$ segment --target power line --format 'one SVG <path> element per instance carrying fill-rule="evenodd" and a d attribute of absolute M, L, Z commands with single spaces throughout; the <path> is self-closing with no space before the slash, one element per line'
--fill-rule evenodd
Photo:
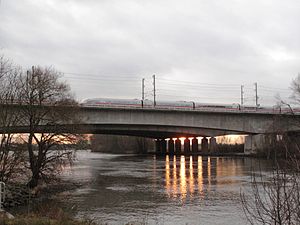
<path fill-rule="evenodd" d="M 280 90 L 291 91 L 290 89 L 286 88 L 281 88 L 273 87 L 261 85 L 259 86 L 267 89 L 276 89 Z"/>
<path fill-rule="evenodd" d="M 226 90 L 220 89 L 206 89 L 203 88 L 199 89 L 188 89 L 188 91 L 199 92 L 220 92 L 225 93 L 223 92 L 230 93 L 234 94 L 239 93 L 239 89 L 233 90 L 228 90 L 224 89 Z M 159 88 L 159 89 L 156 90 L 159 91 L 164 91 L 177 92 L 181 90 L 179 89 L 172 89 L 168 88 L 168 89 L 163 88 Z M 185 91 L 187 90 L 182 89 Z"/>
<path fill-rule="evenodd" d="M 234 101 L 240 100 L 240 104 L 252 102 L 258 107 L 258 98 L 261 104 L 275 100 L 275 94 L 279 93 L 284 95 L 291 92 L 291 90 L 283 88 L 276 88 L 268 86 L 260 85 L 259 92 L 260 90 L 260 95 L 258 95 L 258 87 L 256 82 L 255 84 L 253 96 L 253 86 L 251 89 L 250 85 L 224 84 L 185 81 L 161 78 L 156 78 L 154 74 L 151 79 L 142 78 L 142 99 L 146 99 L 148 97 L 153 97 L 154 105 L 156 104 L 157 97 L 185 98 L 192 99 L 200 99 L 204 100 L 215 99 Z M 127 87 L 137 88 L 140 87 L 141 78 L 135 74 L 113 75 L 104 74 L 104 75 L 88 73 L 78 73 L 66 72 L 64 78 L 74 82 L 80 81 L 80 84 L 101 86 L 101 87 L 109 85 L 112 86 L 124 86 L 125 92 Z M 190 93 L 187 95 L 177 95 L 181 90 L 185 93 Z M 150 87 L 153 86 L 153 90 L 146 90 L 146 87 Z M 161 88 L 157 89 L 157 80 Z M 274 96 L 263 93 L 274 93 Z M 252 95 L 251 98 L 247 96 Z M 158 92 L 159 96 L 156 96 Z M 170 94 L 175 92 L 175 94 Z"/>
<path fill-rule="evenodd" d="M 134 74 L 129 75 L 129 74 L 124 75 L 110 74 L 111 75 L 107 74 L 99 74 L 83 73 L 77 73 L 67 72 L 63 72 L 63 74 L 67 74 L 75 76 L 80 76 L 80 77 L 84 76 L 95 77 L 99 78 L 100 77 L 107 77 L 112 78 L 112 77 L 131 79 L 141 79 L 136 75 L 132 75 Z"/>
<path fill-rule="evenodd" d="M 195 96 L 179 95 L 174 95 L 162 94 L 158 96 L 163 96 L 176 97 L 180 97 L 191 98 L 195 98 L 210 99 L 227 99 L 229 98 L 219 97 L 209 97 L 199 96 Z M 239 99 L 239 97 L 232 97 L 232 99 Z"/>
<path fill-rule="evenodd" d="M 118 79 L 102 78 L 88 78 L 88 80 L 86 78 L 74 77 L 67 77 L 69 76 L 65 77 L 66 79 L 71 80 L 79 80 L 92 81 L 105 81 L 110 82 L 110 81 L 114 82 L 118 81 L 125 82 L 131 82 L 132 84 L 132 81 L 138 81 L 138 79 L 134 80 L 122 79 Z"/>
<path fill-rule="evenodd" d="M 169 79 L 161 78 L 156 79 L 159 81 L 167 81 L 169 83 L 176 83 L 185 84 L 200 85 L 204 85 L 219 86 L 237 87 L 238 85 L 238 87 L 241 85 L 237 84 L 220 84 L 206 83 L 196 82 L 192 82 L 177 80 Z"/>
<path fill-rule="evenodd" d="M 105 80 L 115 80 L 127 82 L 127 81 L 130 82 L 129 79 L 132 80 L 137 81 L 141 79 L 136 76 L 136 75 L 105 75 L 86 73 L 84 73 L 64 72 L 64 74 L 68 74 L 73 76 L 63 76 L 69 79 L 80 79 L 84 80 L 87 76 L 92 78 L 88 78 L 90 79 L 101 80 L 107 81 Z M 173 86 L 180 87 L 182 86 L 207 88 L 207 89 L 211 88 L 211 89 L 215 88 L 216 89 L 222 88 L 226 89 L 229 88 L 231 89 L 232 87 L 239 88 L 240 86 L 241 85 L 229 84 L 219 84 L 207 83 L 191 82 L 175 80 L 160 78 L 159 77 L 158 81 L 168 81 L 167 83 L 163 82 L 161 82 L 162 86 Z M 284 91 L 290 91 L 292 90 L 281 88 L 275 88 L 262 85 L 260 85 L 260 90 L 270 91 L 274 90 L 279 91 L 277 90 Z M 244 90 L 249 90 L 251 89 L 245 86 Z M 149 84 L 150 81 L 146 79 L 145 82 Z M 84 76 L 86 77 L 81 77 Z"/>

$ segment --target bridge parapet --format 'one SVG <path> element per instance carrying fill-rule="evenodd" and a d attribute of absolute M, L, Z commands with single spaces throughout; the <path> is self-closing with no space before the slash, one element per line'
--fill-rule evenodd
<path fill-rule="evenodd" d="M 139 108 L 117 108 L 81 107 L 77 108 L 75 116 L 73 108 L 61 107 L 77 119 L 66 123 L 51 125 L 46 123 L 41 125 L 41 130 L 50 132 L 59 127 L 67 132 L 75 126 L 79 133 L 93 133 L 116 134 L 141 136 L 152 137 L 176 137 L 181 135 L 200 136 L 216 136 L 228 134 L 262 134 L 284 132 L 298 132 L 300 127 L 300 115 L 294 115 L 276 114 L 257 112 L 225 112 L 190 110 L 186 110 Z M 17 127 L 12 127 L 12 132 L 27 132 L 28 128 L 25 123 Z M 19 107 L 27 107 L 25 106 L 13 106 L 11 110 L 18 110 Z M 44 109 L 51 106 L 45 106 Z"/>

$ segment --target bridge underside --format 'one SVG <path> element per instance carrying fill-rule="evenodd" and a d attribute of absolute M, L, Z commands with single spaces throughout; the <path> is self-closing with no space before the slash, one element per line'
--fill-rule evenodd
<path fill-rule="evenodd" d="M 120 135 L 135 136 L 153 138 L 166 138 L 170 137 L 195 136 L 212 137 L 225 135 L 230 134 L 247 134 L 236 131 L 222 130 L 210 129 L 206 128 L 184 127 L 172 126 L 146 125 L 141 125 L 115 124 L 82 124 L 78 125 L 55 125 L 39 126 L 36 130 L 37 133 L 69 133 L 92 134 L 105 134 Z M 8 129 L 0 128 L 0 133 L 8 132 L 13 133 L 29 133 L 29 127 L 25 126 L 18 126 L 16 127 L 10 127 L 8 131 Z"/>

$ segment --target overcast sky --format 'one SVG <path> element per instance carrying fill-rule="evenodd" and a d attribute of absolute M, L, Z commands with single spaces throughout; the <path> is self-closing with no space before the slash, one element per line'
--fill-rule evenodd
<path fill-rule="evenodd" d="M 146 78 L 146 86 L 147 98 L 151 98 L 151 81 L 153 73 L 157 76 L 158 99 L 191 100 L 206 102 L 222 102 L 231 103 L 240 101 L 240 85 L 245 84 L 245 102 L 251 105 L 254 101 L 254 82 L 258 82 L 258 91 L 261 104 L 273 104 L 276 93 L 280 92 L 283 97 L 288 96 L 291 81 L 300 71 L 300 0 L 184 0 L 63 0 L 2 0 L 0 4 L 0 52 L 10 58 L 16 63 L 26 68 L 32 65 L 50 65 L 65 73 L 65 79 L 69 81 L 78 99 L 96 97 L 140 98 L 142 77 Z"/>

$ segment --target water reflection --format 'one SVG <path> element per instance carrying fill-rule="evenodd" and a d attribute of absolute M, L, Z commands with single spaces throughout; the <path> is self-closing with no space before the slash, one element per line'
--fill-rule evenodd
<path fill-rule="evenodd" d="M 186 197 L 187 191 L 187 186 L 186 171 L 185 156 L 181 156 L 180 161 L 180 172 L 179 176 L 180 184 L 180 190 L 181 198 L 183 201 Z"/>
<path fill-rule="evenodd" d="M 169 155 L 166 156 L 165 165 L 165 172 L 166 176 L 165 177 L 166 183 L 166 187 L 167 193 L 169 196 L 170 198 L 171 188 L 171 184 L 170 179 L 171 181 L 170 174 L 170 168 Z"/>
<path fill-rule="evenodd" d="M 67 202 L 63 196 L 61 203 L 64 207 L 75 206 L 78 217 L 89 216 L 100 223 L 116 225 L 131 221 L 139 221 L 146 216 L 147 224 L 163 224 L 168 225 L 179 224 L 230 224 L 234 225 L 245 224 L 241 217 L 243 213 L 240 207 L 240 189 L 248 186 L 251 180 L 252 168 L 267 170 L 258 161 L 250 158 L 237 158 L 194 156 L 168 156 L 164 157 L 154 156 L 145 157 L 133 156 L 115 156 L 92 153 L 84 153 L 79 161 L 75 163 L 72 169 L 72 173 L 65 173 L 64 179 L 82 183 L 81 187 L 69 195 Z"/>
<path fill-rule="evenodd" d="M 203 169 L 202 164 L 202 156 L 198 156 L 197 163 L 198 163 L 197 168 L 198 168 L 197 170 L 197 174 L 198 172 L 197 176 L 198 184 L 197 182 L 198 192 L 201 197 L 202 195 L 203 197 L 203 174 L 202 167 Z"/>
<path fill-rule="evenodd" d="M 156 159 L 157 161 L 155 154 L 153 157 L 153 164 L 152 168 L 153 178 L 154 178 L 153 180 L 153 184 L 152 188 L 154 192 L 155 191 L 157 187 L 157 178 L 156 180 L 157 174 L 157 163 Z"/>
<path fill-rule="evenodd" d="M 239 168 L 243 166 L 243 160 L 238 160 L 214 157 L 190 156 L 169 156 L 167 155 L 165 159 L 165 189 L 166 193 L 169 198 L 179 198 L 183 201 L 187 198 L 193 198 L 197 196 L 203 199 L 204 195 L 204 192 L 210 191 L 212 186 L 220 186 L 228 184 L 235 181 L 229 177 L 244 176 L 243 171 Z M 228 177 L 228 179 L 224 178 Z"/>
<path fill-rule="evenodd" d="M 194 191 L 194 171 L 193 164 L 193 160 L 192 156 L 190 156 L 189 165 L 189 190 L 191 194 L 191 196 L 193 195 Z"/>
<path fill-rule="evenodd" d="M 173 161 L 173 169 L 172 173 L 173 177 L 172 193 L 173 195 L 171 196 L 176 197 L 177 193 L 177 167 L 176 160 L 176 156 L 174 156 Z"/>

